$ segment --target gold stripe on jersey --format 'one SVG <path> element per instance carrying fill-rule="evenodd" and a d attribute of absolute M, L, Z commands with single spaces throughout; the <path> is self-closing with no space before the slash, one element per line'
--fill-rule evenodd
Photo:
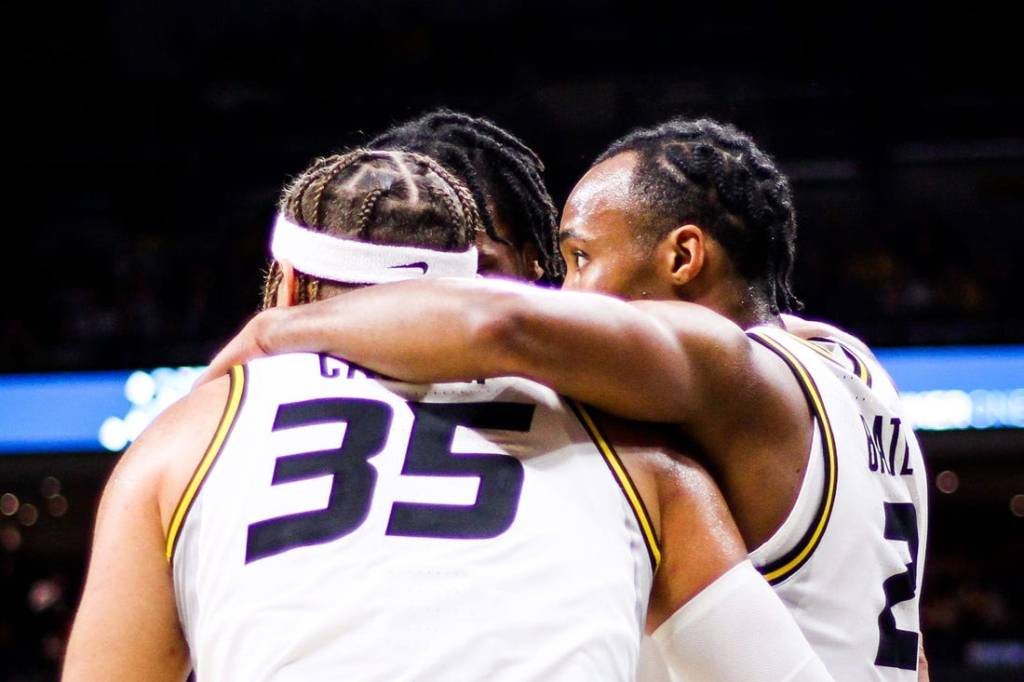
<path fill-rule="evenodd" d="M 626 498 L 640 527 L 653 568 L 656 572 L 661 560 L 661 551 L 650 515 L 633 481 L 618 455 L 589 412 L 582 404 L 570 399 L 565 399 L 598 449 Z"/>
<path fill-rule="evenodd" d="M 770 584 L 777 584 L 795 573 L 809 558 L 820 542 L 828 523 L 834 505 L 837 487 L 838 465 L 835 439 L 829 419 L 819 390 L 806 368 L 795 355 L 771 337 L 751 330 L 748 335 L 772 350 L 783 359 L 797 378 L 817 420 L 822 437 L 825 470 L 823 496 L 813 522 L 796 546 L 778 559 L 759 569 Z"/>
<path fill-rule="evenodd" d="M 841 365 L 834 357 L 815 342 L 820 341 L 836 344 L 850 360 L 853 366 L 853 372 L 870 388 L 872 384 L 872 378 L 866 363 L 860 357 L 844 344 L 835 339 L 825 338 L 816 338 L 808 340 L 793 334 L 787 331 L 786 333 L 796 340 L 815 351 L 833 363 Z"/>
<path fill-rule="evenodd" d="M 168 529 L 165 550 L 166 560 L 171 561 L 180 532 L 188 512 L 211 467 L 221 451 L 235 421 L 244 396 L 246 381 L 246 371 L 242 365 L 231 367 L 229 397 L 218 426 L 204 455 L 198 464 L 176 507 Z"/>

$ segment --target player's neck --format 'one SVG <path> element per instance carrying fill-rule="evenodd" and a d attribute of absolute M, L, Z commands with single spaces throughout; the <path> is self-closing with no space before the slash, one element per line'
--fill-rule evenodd
<path fill-rule="evenodd" d="M 744 329 L 764 324 L 781 325 L 780 320 L 777 314 L 772 312 L 770 307 L 762 294 L 753 287 L 748 285 L 730 285 L 713 288 L 693 302 L 703 305 L 728 318 Z"/>

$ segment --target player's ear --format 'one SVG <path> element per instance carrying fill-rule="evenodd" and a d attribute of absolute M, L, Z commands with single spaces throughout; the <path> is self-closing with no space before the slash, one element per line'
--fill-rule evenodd
<path fill-rule="evenodd" d="M 528 243 L 523 245 L 519 251 L 519 256 L 522 263 L 522 270 L 524 277 L 530 281 L 537 281 L 543 277 L 544 271 L 540 264 L 539 252 L 536 246 L 532 243 Z"/>
<path fill-rule="evenodd" d="M 692 224 L 686 224 L 672 230 L 666 237 L 663 243 L 667 255 L 670 259 L 670 275 L 673 285 L 682 286 L 694 280 L 703 268 L 705 258 L 706 236 L 699 226 Z"/>
<path fill-rule="evenodd" d="M 278 260 L 277 265 L 282 274 L 280 282 L 277 289 L 277 293 L 275 305 L 278 307 L 289 307 L 295 305 L 297 301 L 298 282 L 295 270 L 291 263 L 286 260 Z"/>

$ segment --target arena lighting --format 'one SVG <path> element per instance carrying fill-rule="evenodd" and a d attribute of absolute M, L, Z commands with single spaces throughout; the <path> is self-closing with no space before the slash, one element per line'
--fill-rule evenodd
<path fill-rule="evenodd" d="M 103 450 L 121 451 L 163 410 L 187 392 L 203 367 L 181 367 L 132 371 L 17 375 L 0 376 L 0 454 L 44 452 L 48 453 Z"/>
<path fill-rule="evenodd" d="M 961 347 L 880 349 L 876 355 L 893 378 L 901 392 L 905 406 L 916 429 L 937 431 L 971 429 L 1024 428 L 1024 346 L 989 346 L 985 347 Z"/>
<path fill-rule="evenodd" d="M 0 376 L 0 453 L 121 451 L 165 408 L 187 392 L 203 367 L 182 367 L 113 372 L 71 373 Z M 921 430 L 1024 428 L 1024 345 L 1015 346 L 879 349 L 878 357 L 900 388 L 914 427 Z"/>

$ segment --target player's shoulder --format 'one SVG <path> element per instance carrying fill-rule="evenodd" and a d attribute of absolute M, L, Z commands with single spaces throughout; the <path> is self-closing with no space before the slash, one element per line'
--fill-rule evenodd
<path fill-rule="evenodd" d="M 808 346 L 821 353 L 859 378 L 868 391 L 895 409 L 899 402 L 898 388 L 890 375 L 867 344 L 862 339 L 847 331 L 825 322 L 805 319 L 790 315 L 782 316 L 786 334 L 793 336 L 797 342 Z"/>
<path fill-rule="evenodd" d="M 157 504 L 165 526 L 181 493 L 202 457 L 222 421 L 233 394 L 237 396 L 241 388 L 241 368 L 233 368 L 232 373 L 213 380 L 195 389 L 171 405 L 158 415 L 121 457 L 107 485 L 108 494 L 116 495 L 121 504 Z"/>
<path fill-rule="evenodd" d="M 185 487 L 225 422 L 230 423 L 239 409 L 245 389 L 246 369 L 237 365 L 227 374 L 196 388 L 181 398 L 157 417 L 132 445 L 125 455 L 125 466 L 146 468 L 155 479 L 157 500 L 165 528 Z"/>
<path fill-rule="evenodd" d="M 244 372 L 241 367 L 234 367 L 230 373 L 197 387 L 161 412 L 126 452 L 124 458 L 130 460 L 145 459 L 157 465 L 170 465 L 191 454 L 194 449 L 209 440 L 219 421 L 231 394 L 240 391 Z"/>
<path fill-rule="evenodd" d="M 877 363 L 873 352 L 863 340 L 848 331 L 826 322 L 802 318 L 791 314 L 780 315 L 783 325 L 783 329 L 804 340 L 833 344 L 864 359 Z"/>

